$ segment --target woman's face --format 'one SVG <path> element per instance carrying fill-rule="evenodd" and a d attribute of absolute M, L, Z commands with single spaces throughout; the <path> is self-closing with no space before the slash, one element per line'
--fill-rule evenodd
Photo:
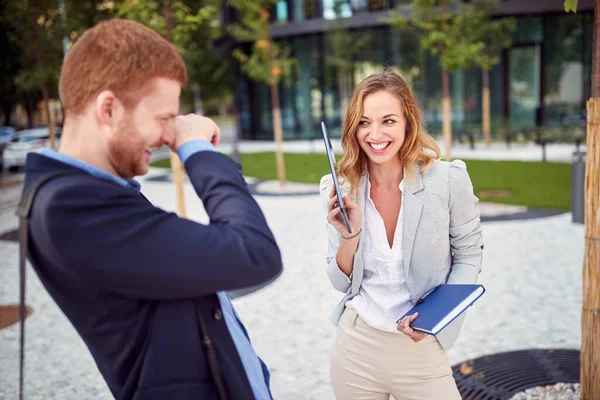
<path fill-rule="evenodd" d="M 371 162 L 380 165 L 385 164 L 396 157 L 404 141 L 406 124 L 400 100 L 392 94 L 383 90 L 368 95 L 364 98 L 363 102 L 361 118 L 357 128 L 357 138 L 361 147 Z"/>

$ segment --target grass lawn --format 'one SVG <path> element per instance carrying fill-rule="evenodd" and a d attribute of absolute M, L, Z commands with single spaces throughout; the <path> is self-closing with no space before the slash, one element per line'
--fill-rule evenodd
<path fill-rule="evenodd" d="M 562 210 L 570 210 L 571 170 L 571 165 L 566 163 L 554 163 L 507 161 L 473 160 L 464 160 L 467 164 L 468 170 L 473 182 L 475 192 L 482 201 L 510 204 L 524 205 L 535 208 L 544 208 Z M 328 163 L 325 154 L 308 154 L 286 153 L 285 158 L 287 180 L 296 182 L 317 183 L 324 174 L 329 173 Z M 243 165 L 244 175 L 254 177 L 262 180 L 276 179 L 275 154 L 271 152 L 242 154 L 241 161 Z M 169 160 L 163 160 L 152 164 L 159 167 L 169 167 Z"/>

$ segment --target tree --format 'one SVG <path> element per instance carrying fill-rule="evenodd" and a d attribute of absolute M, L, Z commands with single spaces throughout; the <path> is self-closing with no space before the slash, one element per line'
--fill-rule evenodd
<path fill-rule="evenodd" d="M 5 35 L 2 45 L 5 58 L 3 79 L 4 83 L 0 87 L 5 115 L 10 114 L 16 103 L 25 102 L 28 116 L 28 127 L 34 127 L 35 104 L 42 99 L 43 80 L 46 84 L 47 98 L 58 98 L 58 82 L 63 56 L 61 41 L 66 36 L 70 43 L 74 42 L 81 33 L 98 22 L 109 17 L 106 7 L 106 0 L 86 0 L 86 6 L 82 7 L 81 0 L 51 0 L 17 1 L 0 0 L 0 24 Z M 66 23 L 61 16 L 60 4 L 64 4 L 68 18 Z M 41 69 L 37 61 L 38 51 L 42 61 Z"/>
<path fill-rule="evenodd" d="M 227 48 L 224 44 L 226 31 L 221 19 L 216 17 L 209 25 L 195 31 L 191 34 L 191 38 L 184 56 L 190 80 L 196 84 L 202 99 L 202 104 L 218 104 L 221 113 L 222 104 L 231 103 L 232 97 L 232 86 L 233 78 L 231 52 L 227 52 Z M 204 7 L 213 7 L 219 13 L 222 9 L 224 3 L 220 0 L 205 0 L 199 1 L 194 1 Z M 188 5 L 192 4 L 191 0 Z"/>
<path fill-rule="evenodd" d="M 451 160 L 452 127 L 451 122 L 451 105 L 449 73 L 454 72 L 462 68 L 466 68 L 473 64 L 475 58 L 484 48 L 485 44 L 478 41 L 473 42 L 467 39 L 471 28 L 468 24 L 473 17 L 470 13 L 470 9 L 463 3 L 456 0 L 412 0 L 412 10 L 408 19 L 401 12 L 391 12 L 388 21 L 392 26 L 398 29 L 404 29 L 410 27 L 418 31 L 421 36 L 421 46 L 438 59 L 442 69 L 442 93 L 443 121 L 442 128 L 445 145 L 445 159 Z"/>
<path fill-rule="evenodd" d="M 35 36 L 35 55 L 36 63 L 39 74 L 39 83 L 41 87 L 43 99 L 43 105 L 47 119 L 50 143 L 50 147 L 54 149 L 56 145 L 56 140 L 52 118 L 49 107 L 49 98 L 47 82 L 45 74 L 46 73 L 43 53 L 42 50 L 42 42 L 40 33 L 40 29 L 38 21 L 39 16 L 36 9 L 35 0 L 29 0 L 29 6 L 31 14 L 31 18 L 33 29 Z"/>
<path fill-rule="evenodd" d="M 11 121 L 11 115 L 16 103 L 20 100 L 20 94 L 15 82 L 17 75 L 21 69 L 21 50 L 16 41 L 10 39 L 16 37 L 18 33 L 17 29 L 8 21 L 4 18 L 0 18 L 0 36 L 5 39 L 0 42 L 0 52 L 3 56 L 3 61 L 0 65 L 0 110 L 4 116 L 4 120 L 0 121 L 0 125 L 10 125 Z M 5 2 L 0 1 L 0 15 L 4 15 L 6 7 Z"/>
<path fill-rule="evenodd" d="M 242 43 L 247 42 L 251 43 L 251 50 L 250 55 L 240 49 L 235 49 L 233 55 L 240 63 L 242 72 L 257 82 L 263 82 L 269 86 L 271 95 L 272 111 L 278 178 L 281 184 L 285 184 L 285 174 L 284 157 L 282 149 L 283 132 L 278 87 L 283 78 L 289 78 L 296 69 L 297 61 L 290 56 L 290 49 L 281 47 L 272 40 L 270 14 L 268 10 L 272 8 L 274 0 L 258 0 L 254 1 L 238 0 L 230 0 L 231 5 L 237 9 L 240 16 L 240 22 L 230 27 L 230 33 L 236 40 Z"/>
<path fill-rule="evenodd" d="M 212 32 L 213 21 L 216 20 L 217 9 L 212 6 L 200 7 L 196 13 L 192 12 L 191 8 L 181 1 L 158 0 L 154 1 L 123 0 L 113 4 L 113 12 L 115 16 L 137 21 L 152 29 L 163 36 L 175 46 L 185 58 L 187 50 L 192 42 L 193 33 L 204 29 L 208 32 Z M 178 214 L 182 217 L 186 217 L 186 213 L 183 186 L 184 167 L 176 154 L 171 152 L 171 169 L 176 192 L 176 198 Z M 197 50 L 197 43 L 190 48 Z"/>
<path fill-rule="evenodd" d="M 340 100 L 340 107 L 341 123 L 343 127 L 349 99 L 350 87 L 352 83 L 352 76 L 354 69 L 356 56 L 361 52 L 370 39 L 367 35 L 362 35 L 358 38 L 354 35 L 345 27 L 341 19 L 341 7 L 342 1 L 336 0 L 334 4 L 334 10 L 338 18 L 327 25 L 325 36 L 328 49 L 325 58 L 326 64 L 331 68 L 327 70 L 336 74 Z"/>
<path fill-rule="evenodd" d="M 592 96 L 587 103 L 587 131 L 585 191 L 585 210 L 584 214 L 585 232 L 585 249 L 582 278 L 583 282 L 581 364 L 580 370 L 581 394 L 583 400 L 591 400 L 600 399 L 600 160 L 600 0 L 595 0 L 593 49 L 592 62 Z M 577 0 L 564 0 L 565 10 L 576 12 L 577 6 Z"/>
<path fill-rule="evenodd" d="M 29 0 L 21 2 L 5 2 L 3 16 L 2 14 L 3 24 L 9 26 L 7 41 L 12 43 L 19 51 L 18 69 L 14 75 L 15 99 L 26 98 L 28 105 L 29 126 L 33 127 L 34 123 L 33 117 L 35 112 L 34 107 L 41 94 L 43 102 L 42 111 L 46 116 L 48 124 L 51 146 L 54 147 L 55 141 L 52 121 L 48 105 L 49 97 L 55 97 L 59 72 L 62 59 L 62 52 L 56 39 L 64 32 L 64 27 L 60 20 L 57 0 Z"/>
<path fill-rule="evenodd" d="M 484 44 L 479 54 L 475 56 L 474 63 L 482 69 L 482 130 L 485 144 L 489 146 L 491 143 L 490 120 L 490 99 L 489 72 L 500 60 L 500 52 L 502 48 L 510 47 L 512 40 L 511 36 L 512 32 L 516 30 L 516 20 L 513 18 L 506 18 L 492 19 L 491 16 L 492 11 L 497 8 L 497 0 L 476 0 L 465 5 L 468 9 L 467 14 L 469 17 L 467 22 L 471 28 L 470 34 L 468 38 L 472 43 L 480 42 Z"/>

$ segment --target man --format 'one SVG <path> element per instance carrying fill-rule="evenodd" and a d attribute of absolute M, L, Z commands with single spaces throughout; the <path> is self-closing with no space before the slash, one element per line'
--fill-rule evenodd
<path fill-rule="evenodd" d="M 31 212 L 29 258 L 42 283 L 82 337 L 116 399 L 271 399 L 268 370 L 252 349 L 247 333 L 239 320 L 225 291 L 263 284 L 277 277 L 282 271 L 281 256 L 275 240 L 258 205 L 247 190 L 239 165 L 214 150 L 219 138 L 219 130 L 212 120 L 196 115 L 178 116 L 180 91 L 187 79 L 183 60 L 174 47 L 151 30 L 135 22 L 117 19 L 101 23 L 84 34 L 71 49 L 62 66 L 59 88 L 66 116 L 59 150 L 27 156 L 25 194 L 35 182 L 51 173 L 63 172 L 40 188 Z M 212 222 L 204 226 L 155 207 L 139 192 L 139 186 L 132 178 L 147 173 L 151 151 L 165 145 L 177 152 Z"/>

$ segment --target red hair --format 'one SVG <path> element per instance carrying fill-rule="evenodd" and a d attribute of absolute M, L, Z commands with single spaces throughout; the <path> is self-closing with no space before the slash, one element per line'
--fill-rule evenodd
<path fill-rule="evenodd" d="M 154 78 L 165 78 L 174 80 L 185 86 L 187 79 L 185 64 L 180 54 L 174 46 L 154 31 L 137 22 L 121 19 L 113 19 L 98 24 L 84 33 L 67 54 L 62 66 L 59 84 L 59 93 L 66 115 L 81 115 L 98 94 L 105 90 L 111 90 L 129 108 L 135 106 Z"/>

